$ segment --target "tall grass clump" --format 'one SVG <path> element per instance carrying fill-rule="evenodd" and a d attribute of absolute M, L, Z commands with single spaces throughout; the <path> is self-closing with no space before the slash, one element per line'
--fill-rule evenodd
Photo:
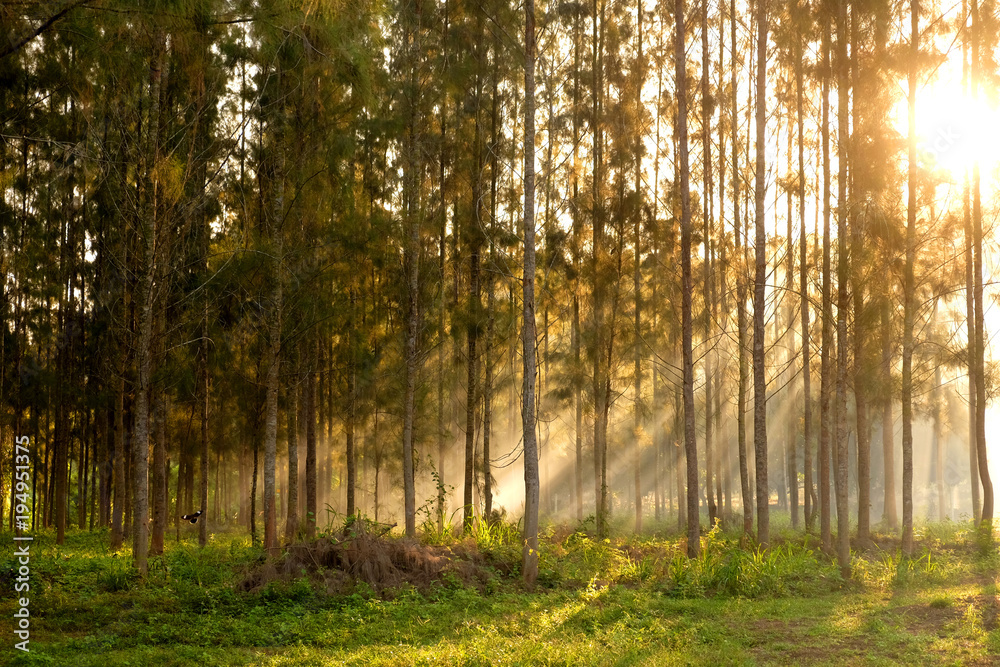
<path fill-rule="evenodd" d="M 694 559 L 688 559 L 679 551 L 670 559 L 663 581 L 663 592 L 674 597 L 698 597 L 716 595 L 752 598 L 778 597 L 811 594 L 839 586 L 843 582 L 835 566 L 808 548 L 792 544 L 784 544 L 771 549 L 743 548 L 735 538 L 726 538 L 717 526 L 704 537 L 700 555 Z"/>

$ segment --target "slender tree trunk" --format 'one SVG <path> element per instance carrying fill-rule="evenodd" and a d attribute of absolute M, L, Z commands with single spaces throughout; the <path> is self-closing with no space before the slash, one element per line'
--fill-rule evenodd
<path fill-rule="evenodd" d="M 345 449 L 347 482 L 346 495 L 346 513 L 348 517 L 356 515 L 356 480 L 357 474 L 356 467 L 355 435 L 357 402 L 356 389 L 355 324 L 356 292 L 352 285 L 350 292 L 348 324 L 348 342 L 349 346 L 347 375 L 348 387 L 348 398 L 347 415 L 345 425 Z M 308 496 L 309 478 L 309 446 L 307 441 L 306 469 L 307 477 L 306 483 Z M 316 520 L 307 516 L 307 528 Z M 306 374 L 307 388 L 311 381 L 309 373 Z"/>
<path fill-rule="evenodd" d="M 864 267 L 866 258 L 864 248 L 865 231 L 862 227 L 864 217 L 859 210 L 860 203 L 866 199 L 865 185 L 855 176 L 856 170 L 852 168 L 850 176 L 851 201 L 855 203 L 849 212 L 851 241 L 851 253 L 850 276 L 853 299 L 854 328 L 852 333 L 854 358 L 853 376 L 857 432 L 858 542 L 865 547 L 870 543 L 870 502 L 871 483 L 870 460 L 871 424 L 869 420 L 868 363 L 865 352 L 865 344 L 869 331 L 864 319 L 865 295 Z M 852 126 L 858 133 L 861 126 L 860 105 L 855 101 L 861 92 L 859 86 L 859 60 L 856 56 L 860 48 L 859 27 L 859 10 L 855 5 L 852 9 L 850 21 L 852 58 L 850 64 L 850 71 L 855 100 L 851 107 Z M 858 165 L 864 157 L 858 148 L 862 139 L 851 137 L 848 148 L 848 159 L 851 165 Z"/>
<path fill-rule="evenodd" d="M 821 351 L 821 388 L 819 458 L 819 499 L 822 547 L 827 552 L 832 550 L 831 512 L 830 501 L 830 458 L 831 396 L 832 392 L 830 351 L 833 346 L 833 315 L 832 311 L 830 209 L 829 89 L 830 69 L 830 27 L 824 22 L 822 42 L 822 121 L 823 203 L 823 272 L 822 301 L 823 317 Z"/>
<path fill-rule="evenodd" d="M 203 308 L 202 331 L 202 342 L 200 354 L 199 375 L 199 400 L 201 416 L 201 477 L 200 510 L 207 513 L 208 509 L 209 441 L 209 390 L 208 353 L 209 336 L 208 331 L 208 303 L 206 299 Z M 208 537 L 208 517 L 203 517 L 199 523 L 199 546 L 203 547 L 207 545 Z M 218 513 L 213 513 L 212 518 L 213 523 L 219 521 Z"/>
<path fill-rule="evenodd" d="M 709 79 L 708 18 L 708 2 L 703 2 L 701 9 L 701 55 L 702 73 L 701 84 L 702 184 L 704 195 L 702 199 L 702 211 L 704 226 L 703 242 L 705 257 L 703 265 L 703 289 L 704 311 L 703 333 L 706 346 L 711 342 L 711 291 L 713 272 L 711 252 L 712 226 L 712 204 L 713 190 L 711 160 L 711 103 Z M 710 526 L 714 526 L 717 518 L 718 510 L 713 493 L 714 486 L 713 481 L 714 466 L 713 451 L 713 423 L 712 380 L 714 376 L 711 354 L 705 353 L 705 463 L 706 494 Z"/>
<path fill-rule="evenodd" d="M 150 61 L 150 105 L 143 156 L 143 176 L 145 192 L 141 196 L 143 209 L 141 239 L 144 245 L 139 303 L 140 313 L 136 358 L 138 367 L 138 381 L 135 390 L 134 437 L 133 445 L 134 503 L 133 558 L 139 573 L 144 576 L 147 571 L 147 556 L 149 547 L 148 516 L 149 395 L 152 377 L 153 324 L 155 309 L 154 277 L 157 271 L 157 186 L 156 170 L 159 159 L 158 146 L 161 74 L 163 55 L 163 36 L 158 33 L 154 36 L 153 51 Z"/>
<path fill-rule="evenodd" d="M 124 441 L 124 398 L 125 388 L 124 367 L 117 382 L 114 411 L 115 411 L 113 432 L 114 444 L 114 461 L 113 484 L 114 497 L 110 546 L 112 551 L 116 551 L 121 548 L 124 536 L 123 523 L 123 512 L 127 499 L 125 479 L 125 460 L 126 456 Z M 124 366 L 124 350 L 122 356 L 122 365 Z"/>
<path fill-rule="evenodd" d="M 306 534 L 309 539 L 313 539 L 316 534 L 318 517 L 317 496 L 317 451 L 316 428 L 316 413 L 317 393 L 315 371 L 316 356 L 315 351 L 315 343 L 309 342 L 310 350 L 306 380 L 306 404 L 305 408 L 306 446 L 306 460 L 305 464 L 306 484 Z"/>
<path fill-rule="evenodd" d="M 635 342 L 633 348 L 633 389 L 634 395 L 633 418 L 633 453 L 635 512 L 635 532 L 640 533 L 642 529 L 643 504 L 642 481 L 642 416 L 641 383 L 642 375 L 641 356 L 641 274 L 640 270 L 641 242 L 640 232 L 642 213 L 641 180 L 642 143 L 641 136 L 636 140 L 635 159 L 635 191 L 637 199 L 633 224 L 633 243 L 634 247 L 633 272 Z M 643 8 L 642 0 L 637 1 L 637 68 L 639 72 L 636 88 L 636 110 L 639 114 L 642 109 L 642 89 L 644 81 L 643 38 L 642 28 Z"/>
<path fill-rule="evenodd" d="M 848 449 L 846 419 L 847 367 L 848 346 L 846 321 L 849 308 L 847 240 L 848 235 L 847 222 L 849 207 L 847 197 L 848 173 L 849 118 L 848 49 L 848 0 L 840 0 L 837 23 L 838 63 L 838 257 L 837 281 L 838 285 L 837 322 L 837 371 L 836 472 L 838 525 L 837 554 L 841 572 L 845 579 L 850 576 L 849 508 L 848 503 Z"/>
<path fill-rule="evenodd" d="M 967 354 L 969 417 L 968 439 L 969 449 L 971 498 L 975 525 L 979 525 L 981 517 L 980 481 L 978 468 L 977 421 L 977 386 L 976 379 L 977 360 L 975 354 L 976 329 L 975 320 L 975 292 L 973 276 L 974 267 L 973 248 L 975 243 L 972 227 L 970 174 L 967 168 L 963 174 L 963 215 L 965 276 L 967 325 Z M 969 90 L 971 85 L 969 55 L 969 46 L 968 30 L 963 29 L 963 89 Z M 963 0 L 962 16 L 967 16 L 967 2 Z"/>
<path fill-rule="evenodd" d="M 794 301 L 795 281 L 795 245 L 793 237 L 794 208 L 792 187 L 787 187 L 786 192 L 786 215 L 787 267 L 785 278 L 786 293 L 783 298 L 785 305 L 788 364 L 786 394 L 790 408 L 786 417 L 787 437 L 785 452 L 786 464 L 785 473 L 789 496 L 789 506 L 792 529 L 798 529 L 799 519 L 799 491 L 797 471 L 797 441 L 798 417 L 791 406 L 795 404 L 794 379 L 795 343 L 795 305 Z M 793 140 L 791 112 L 789 108 L 787 134 L 787 169 L 789 176 L 792 172 Z"/>
<path fill-rule="evenodd" d="M 810 320 L 807 263 L 807 241 L 805 217 L 804 106 L 804 77 L 802 37 L 799 29 L 800 39 L 797 43 L 796 74 L 796 100 L 798 144 L 798 190 L 800 233 L 799 246 L 799 276 L 803 377 L 803 428 L 804 516 L 807 531 L 811 532 L 813 528 L 813 498 L 812 425 L 811 363 L 810 348 Z M 797 5 L 797 12 L 806 11 Z"/>
<path fill-rule="evenodd" d="M 593 48 L 593 172 L 592 176 L 593 220 L 592 250 L 593 254 L 593 288 L 592 292 L 594 341 L 592 351 L 593 365 L 594 419 L 595 514 L 597 533 L 602 538 L 607 530 L 606 481 L 603 476 L 602 460 L 606 457 L 606 446 L 608 407 L 607 377 L 611 371 L 604 366 L 604 353 L 607 337 L 604 321 L 605 299 L 604 258 L 607 253 L 604 228 L 605 216 L 602 189 L 604 185 L 602 173 L 603 161 L 602 115 L 603 69 L 603 55 L 604 3 L 598 11 L 598 0 L 593 0 L 592 16 L 594 23 Z"/>
<path fill-rule="evenodd" d="M 163 554 L 165 532 L 167 520 L 166 457 L 166 398 L 159 391 L 154 405 L 153 442 L 152 491 L 152 528 L 150 548 L 150 555 L 159 556 Z"/>
<path fill-rule="evenodd" d="M 737 412 L 737 438 L 741 485 L 741 502 L 743 513 L 743 534 L 746 539 L 753 533 L 752 494 L 749 475 L 746 436 L 747 351 L 746 331 L 747 327 L 745 267 L 741 267 L 737 274 L 738 381 Z M 732 158 L 733 162 L 733 222 L 736 253 L 746 259 L 746 241 L 741 232 L 742 217 L 740 211 L 740 182 L 737 101 L 738 86 L 737 69 L 734 62 L 731 68 L 731 82 L 732 92 L 730 109 L 733 132 Z M 736 28 L 737 20 L 735 0 L 730 0 L 731 53 L 737 54 Z"/>
<path fill-rule="evenodd" d="M 989 471 L 986 442 L 985 419 L 986 402 L 985 379 L 985 361 L 983 274 L 984 270 L 983 247 L 983 233 L 979 161 L 973 163 L 973 175 L 972 179 L 974 248 L 973 256 L 974 264 L 975 340 L 976 386 L 976 439 L 978 468 L 983 491 L 983 502 L 979 525 L 984 534 L 993 535 L 994 493 Z M 981 64 L 980 59 L 980 21 L 978 0 L 972 0 L 972 59 L 971 68 L 972 96 L 977 99 Z M 918 0 L 912 0 L 915 7 Z"/>
<path fill-rule="evenodd" d="M 894 531 L 899 527 L 896 506 L 894 448 L 894 424 L 892 404 L 891 377 L 892 363 L 891 322 L 891 309 L 890 298 L 887 294 L 883 299 L 881 310 L 881 327 L 882 361 L 881 372 L 883 384 L 885 388 L 882 400 L 882 437 L 883 459 L 883 479 L 884 483 L 883 516 L 889 528 Z"/>
<path fill-rule="evenodd" d="M 944 447 L 941 436 L 942 427 L 941 402 L 941 372 L 940 365 L 935 365 L 934 384 L 931 397 L 933 426 L 932 437 L 932 449 L 934 456 L 934 469 L 933 480 L 935 484 L 937 499 L 937 520 L 943 522 L 946 518 L 944 474 Z M 935 300 L 935 312 L 937 304 Z"/>
<path fill-rule="evenodd" d="M 574 478 L 574 497 L 577 522 L 583 521 L 583 431 L 582 374 L 581 354 L 580 291 L 582 269 L 581 250 L 581 239 L 583 232 L 580 211 L 582 205 L 579 188 L 579 177 L 582 167 L 579 156 L 581 113 L 581 81 L 582 77 L 581 44 L 581 24 L 584 13 L 582 5 L 574 17 L 573 103 L 572 128 L 573 153 L 572 158 L 572 259 L 575 275 L 572 285 L 572 347 L 573 363 L 574 437 L 575 455 Z"/>
<path fill-rule="evenodd" d="M 692 228 L 689 183 L 688 129 L 687 124 L 687 83 L 686 76 L 684 0 L 675 0 L 674 6 L 675 22 L 675 74 L 678 109 L 678 126 L 681 214 L 682 312 L 684 436 L 687 472 L 687 554 L 689 558 L 696 558 L 700 553 L 697 449 L 695 428 L 694 381 L 692 343 L 692 296 L 693 288 L 691 262 L 691 241 Z"/>
<path fill-rule="evenodd" d="M 538 575 L 538 515 L 539 493 L 538 458 L 536 431 L 535 375 L 536 371 L 535 348 L 535 302 L 534 285 L 535 279 L 534 200 L 535 178 L 534 153 L 534 103 L 535 31 L 534 0 L 525 0 L 525 105 L 524 178 L 524 227 L 523 323 L 522 334 L 523 356 L 523 373 L 522 422 L 524 445 L 525 510 L 522 576 L 527 587 L 533 588 Z"/>
<path fill-rule="evenodd" d="M 286 388 L 286 423 L 288 454 L 288 471 L 287 514 L 285 530 L 285 541 L 290 544 L 295 542 L 298 536 L 299 528 L 298 506 L 299 502 L 299 471 L 298 448 L 297 403 L 297 364 L 293 362 L 290 377 L 296 379 L 290 380 Z"/>
<path fill-rule="evenodd" d="M 731 457 L 732 443 L 727 431 L 723 430 L 725 415 L 722 408 L 722 393 L 731 356 L 728 345 L 723 344 L 723 352 L 726 356 L 726 362 L 720 362 L 720 355 L 716 350 L 717 384 L 715 414 L 720 445 L 717 460 L 717 475 L 718 495 L 724 522 L 732 520 Z M 721 317 L 715 314 L 723 329 L 723 340 L 728 341 L 729 335 L 728 318 L 727 280 L 728 272 L 727 247 L 728 243 L 725 228 L 726 141 L 724 111 L 720 101 L 720 108 L 718 126 L 719 156 L 718 160 L 719 178 L 718 190 L 719 200 L 720 259 L 718 280 L 719 288 L 718 298 L 713 294 L 713 308 L 721 308 Z M 718 69 L 718 90 L 725 90 L 724 68 L 726 45 L 726 3 L 720 3 L 718 15 L 719 21 L 718 46 L 719 50 Z M 735 57 L 731 53 L 729 68 L 735 70 Z M 735 126 L 732 130 L 735 139 Z"/>
<path fill-rule="evenodd" d="M 914 314 L 914 267 L 916 236 L 917 176 L 916 151 L 916 118 L 917 62 L 919 54 L 919 0 L 910 0 L 911 35 L 908 80 L 908 192 L 904 279 L 904 323 L 902 357 L 902 411 L 903 489 L 902 550 L 907 556 L 913 553 L 913 446 L 912 423 L 912 369 Z"/>
<path fill-rule="evenodd" d="M 755 194 L 756 216 L 754 302 L 753 372 L 754 376 L 754 446 L 756 470 L 757 528 L 757 542 L 764 548 L 769 547 L 769 517 L 768 450 L 766 426 L 766 388 L 764 343 L 765 329 L 764 325 L 766 258 L 765 209 L 766 60 L 767 30 L 767 0 L 757 0 L 756 139 L 756 173 Z"/>

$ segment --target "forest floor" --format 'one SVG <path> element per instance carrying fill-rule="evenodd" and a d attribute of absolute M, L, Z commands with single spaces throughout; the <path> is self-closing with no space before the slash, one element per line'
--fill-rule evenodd
<path fill-rule="evenodd" d="M 566 527 L 548 527 L 541 545 L 539 586 L 529 593 L 520 584 L 517 528 L 504 525 L 461 539 L 428 536 L 420 542 L 381 538 L 360 524 L 326 535 L 313 549 L 294 548 L 279 561 L 266 561 L 245 535 L 215 533 L 206 549 L 199 549 L 194 528 L 178 542 L 170 538 L 165 555 L 152 560 L 147 580 L 139 582 L 131 568 L 129 551 L 109 552 L 107 533 L 68 532 L 65 546 L 56 547 L 53 533 L 37 533 L 31 547 L 30 654 L 14 650 L 12 633 L 5 631 L 0 665 L 136 666 L 519 665 L 1000 665 L 1000 551 L 978 542 L 968 523 L 929 524 L 918 530 L 918 557 L 903 559 L 891 537 L 875 539 L 878 546 L 854 554 L 852 579 L 844 580 L 812 536 L 780 529 L 769 552 L 741 549 L 736 535 L 717 530 L 703 537 L 703 556 L 693 561 L 682 557 L 683 542 L 657 524 L 644 536 L 627 536 L 624 524 L 609 541 Z M 15 609 L 12 558 L 0 563 L 0 614 L 9 624 Z"/>

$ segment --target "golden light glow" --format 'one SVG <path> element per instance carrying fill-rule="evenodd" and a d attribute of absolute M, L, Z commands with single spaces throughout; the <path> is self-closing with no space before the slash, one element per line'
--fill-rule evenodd
<path fill-rule="evenodd" d="M 918 88 L 916 104 L 916 126 L 918 159 L 921 167 L 936 171 L 945 182 L 960 185 L 966 172 L 971 170 L 978 160 L 982 176 L 982 189 L 984 196 L 994 190 L 990 177 L 1000 158 L 1000 108 L 986 100 L 985 94 L 974 97 L 962 86 L 961 69 L 961 53 L 955 53 L 948 61 Z M 904 140 L 908 133 L 908 105 L 904 91 L 893 110 L 893 126 Z M 899 84 L 905 92 L 905 80 Z"/>

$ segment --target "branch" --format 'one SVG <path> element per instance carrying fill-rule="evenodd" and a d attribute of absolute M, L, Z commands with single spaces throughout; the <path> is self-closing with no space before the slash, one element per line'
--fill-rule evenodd
<path fill-rule="evenodd" d="M 33 28 L 29 26 L 19 36 L 15 31 L 7 35 L 6 43 L 0 46 L 0 59 L 15 53 L 36 37 L 52 26 L 57 21 L 75 8 L 85 3 L 87 0 L 62 0 L 43 4 L 40 8 L 40 13 L 43 17 L 47 15 L 39 26 Z"/>

